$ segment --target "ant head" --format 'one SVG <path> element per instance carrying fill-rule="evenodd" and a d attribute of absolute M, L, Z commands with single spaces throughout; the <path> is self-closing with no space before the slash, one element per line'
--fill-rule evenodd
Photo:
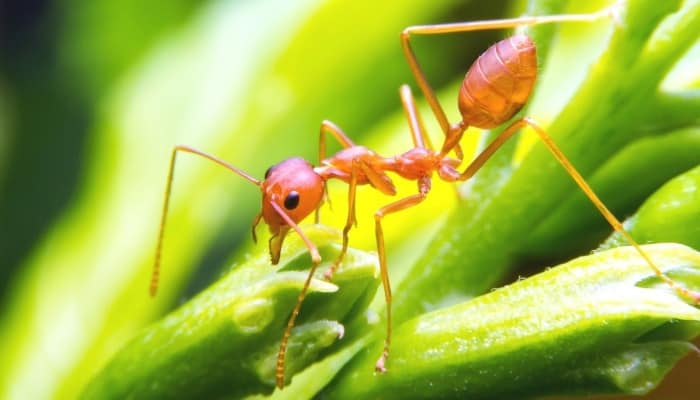
<path fill-rule="evenodd" d="M 300 222 L 320 205 L 323 197 L 325 181 L 314 170 L 312 165 L 302 158 L 290 158 L 269 168 L 265 174 L 265 178 L 261 186 L 263 194 L 262 205 L 262 218 L 269 227 L 273 237 L 270 241 L 270 253 L 273 264 L 277 263 L 284 238 L 290 227 L 289 225 L 271 203 L 275 203 L 294 223 Z"/>

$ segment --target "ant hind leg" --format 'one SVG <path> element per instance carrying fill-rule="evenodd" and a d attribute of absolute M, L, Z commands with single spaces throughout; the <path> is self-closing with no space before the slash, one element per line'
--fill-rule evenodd
<path fill-rule="evenodd" d="M 680 285 L 664 273 L 626 230 L 622 224 L 605 205 L 577 170 L 542 127 L 529 117 L 525 117 L 514 122 L 509 126 L 475 158 L 460 176 L 459 180 L 464 181 L 473 176 L 483 165 L 503 144 L 523 127 L 528 126 L 535 130 L 540 140 L 570 176 L 613 229 L 625 238 L 628 243 L 635 248 L 657 277 L 668 285 L 679 295 L 695 304 L 700 304 L 700 293 L 688 289 Z"/>
<path fill-rule="evenodd" d="M 400 86 L 400 95 L 404 111 L 411 133 L 414 147 L 426 148 L 430 150 L 434 149 L 426 130 L 422 119 L 416 105 L 410 86 L 405 84 Z"/>
<path fill-rule="evenodd" d="M 455 124 L 450 124 L 445 112 L 419 63 L 416 55 L 411 45 L 410 40 L 411 35 L 438 35 L 469 32 L 484 30 L 493 30 L 535 25 L 568 22 L 591 22 L 602 19 L 607 18 L 618 22 L 620 4 L 615 4 L 597 12 L 585 14 L 566 14 L 546 16 L 528 16 L 516 18 L 427 25 L 418 25 L 405 28 L 401 33 L 400 39 L 403 52 L 412 73 L 420 89 L 430 106 L 436 119 L 440 126 L 446 138 L 446 145 L 449 140 L 452 144 L 443 146 L 443 153 L 454 148 L 461 160 L 459 147 L 455 147 L 454 143 L 458 142 L 461 135 L 467 127 L 461 121 Z"/>
<path fill-rule="evenodd" d="M 375 214 L 375 232 L 377 245 L 377 249 L 380 265 L 380 269 L 386 304 L 386 333 L 384 347 L 381 355 L 377 361 L 375 366 L 375 370 L 382 373 L 386 371 L 386 363 L 389 356 L 389 352 L 391 341 L 392 327 L 391 310 L 392 296 L 387 264 L 386 259 L 386 251 L 382 226 L 382 220 L 386 215 L 400 211 L 414 206 L 422 202 L 425 198 L 430 189 L 431 183 L 430 178 L 426 177 L 418 181 L 419 193 L 399 200 L 389 204 L 379 209 Z"/>

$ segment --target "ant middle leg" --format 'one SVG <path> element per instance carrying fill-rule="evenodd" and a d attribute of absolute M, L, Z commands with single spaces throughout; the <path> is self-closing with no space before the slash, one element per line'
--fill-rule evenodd
<path fill-rule="evenodd" d="M 425 198 L 431 187 L 431 181 L 429 177 L 424 177 L 418 181 L 419 193 L 402 199 L 387 205 L 379 209 L 375 214 L 375 233 L 383 288 L 385 297 L 386 307 L 386 333 L 383 351 L 375 365 L 375 370 L 382 373 L 386 371 L 386 363 L 389 356 L 389 351 L 391 342 L 392 326 L 391 312 L 392 296 L 387 264 L 386 259 L 386 251 L 382 226 L 381 222 L 386 215 L 400 211 L 414 206 L 422 202 Z"/>
<path fill-rule="evenodd" d="M 411 89 L 409 85 L 404 84 L 400 88 L 400 94 L 404 111 L 407 119 L 412 136 L 414 147 L 426 148 L 432 151 L 434 148 L 430 140 L 415 102 Z M 455 143 L 454 149 L 460 163 L 463 161 L 463 153 L 459 143 Z M 458 199 L 460 195 L 456 185 L 451 185 Z"/>
<path fill-rule="evenodd" d="M 414 147 L 426 148 L 432 151 L 434 147 L 432 144 L 428 135 L 414 99 L 410 86 L 404 83 L 400 88 L 400 95 L 404 111 L 411 133 Z"/>

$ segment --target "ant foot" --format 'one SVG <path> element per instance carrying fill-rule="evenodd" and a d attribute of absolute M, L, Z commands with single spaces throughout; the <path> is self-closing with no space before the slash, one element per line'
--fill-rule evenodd
<path fill-rule="evenodd" d="M 341 339 L 344 337 L 345 333 L 345 329 L 343 325 L 339 325 L 337 333 L 338 334 L 337 339 Z"/>
<path fill-rule="evenodd" d="M 386 372 L 386 368 L 385 365 L 386 359 L 385 354 L 382 354 L 378 360 L 375 365 L 375 372 L 380 373 L 382 374 Z"/>
<path fill-rule="evenodd" d="M 327 281 L 331 281 L 334 273 L 336 270 L 338 266 L 338 265 L 337 261 L 336 263 L 333 263 L 329 269 L 324 272 L 324 277 Z"/>

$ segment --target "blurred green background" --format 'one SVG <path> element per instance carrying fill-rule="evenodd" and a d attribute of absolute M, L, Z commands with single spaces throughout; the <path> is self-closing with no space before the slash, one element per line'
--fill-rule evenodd
<path fill-rule="evenodd" d="M 260 178 L 272 163 L 297 154 L 315 162 L 319 124 L 325 118 L 340 124 L 355 141 L 391 151 L 404 150 L 409 142 L 405 129 L 396 139 L 383 133 L 402 122 L 397 88 L 404 81 L 415 86 L 400 50 L 398 34 L 403 27 L 414 24 L 492 18 L 519 13 L 526 7 L 521 2 L 440 0 L 368 2 L 303 0 L 299 1 L 141 1 L 32 0 L 4 2 L 0 11 L 0 294 L 0 339 L 6 362 L 0 367 L 0 398 L 73 398 L 101 365 L 135 332 L 215 280 L 223 266 L 252 246 L 248 229 L 258 206 L 257 190 L 236 177 L 202 161 L 183 158 L 178 167 L 163 259 L 161 294 L 153 301 L 147 291 L 170 149 L 175 144 L 188 144 L 216 154 Z M 485 47 L 506 33 L 489 31 L 452 38 L 417 39 L 415 46 L 432 84 L 439 89 L 453 84 Z M 413 214 L 411 229 L 427 228 L 442 215 L 439 200 Z M 400 238 L 411 239 L 406 223 L 388 227 L 389 246 L 399 248 Z M 324 211 L 324 222 L 340 228 L 343 217 L 342 193 L 332 212 Z M 356 234 L 355 245 L 373 249 L 372 235 Z M 366 215 L 382 201 L 370 198 L 357 213 Z M 435 190 L 449 203 L 452 193 L 449 187 Z M 453 96 L 443 101 L 454 118 Z M 360 224 L 371 228 L 369 219 L 360 219 Z"/>
<path fill-rule="evenodd" d="M 486 8 L 470 2 L 442 1 L 426 4 L 329 1 L 207 1 L 32 1 L 3 2 L 0 26 L 0 272 L 3 342 L 7 345 L 0 380 L 1 398 L 72 398 L 96 369 L 136 330 L 214 280 L 231 252 L 241 245 L 250 246 L 249 227 L 258 202 L 256 190 L 201 160 L 183 160 L 178 168 L 164 259 L 163 281 L 158 299 L 149 299 L 147 289 L 169 153 L 173 144 L 184 143 L 215 153 L 259 177 L 269 165 L 296 154 L 315 160 L 318 128 L 324 117 L 335 121 L 357 140 L 399 107 L 397 86 L 412 79 L 399 50 L 398 31 L 409 24 L 503 15 L 507 3 L 495 3 Z M 478 40 L 492 41 L 493 35 L 474 35 L 474 41 L 430 44 L 445 49 L 438 58 L 424 61 L 437 86 L 448 82 L 479 53 Z"/>

